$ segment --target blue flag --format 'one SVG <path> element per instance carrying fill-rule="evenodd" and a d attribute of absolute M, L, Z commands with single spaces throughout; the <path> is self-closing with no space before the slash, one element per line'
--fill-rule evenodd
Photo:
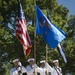
<path fill-rule="evenodd" d="M 59 43 L 65 38 L 66 34 L 60 29 L 50 22 L 48 19 L 42 12 L 38 6 L 36 6 L 36 34 L 38 34 L 42 35 L 42 36 L 47 44 L 48 44 L 49 47 L 54 48 L 59 44 L 57 43 Z"/>

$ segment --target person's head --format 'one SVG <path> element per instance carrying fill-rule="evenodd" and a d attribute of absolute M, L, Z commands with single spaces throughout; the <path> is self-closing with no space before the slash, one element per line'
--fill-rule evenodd
<path fill-rule="evenodd" d="M 44 60 L 40 61 L 40 63 L 42 68 L 45 67 L 45 62 L 47 61 Z"/>
<path fill-rule="evenodd" d="M 58 60 L 54 60 L 53 62 L 54 66 L 59 66 L 59 61 Z"/>
<path fill-rule="evenodd" d="M 28 62 L 31 66 L 35 64 L 35 62 L 34 58 L 30 58 L 29 60 L 28 58 Z"/>
<path fill-rule="evenodd" d="M 19 61 L 19 59 L 14 59 L 13 62 L 13 63 L 16 68 L 20 65 L 18 65 Z"/>

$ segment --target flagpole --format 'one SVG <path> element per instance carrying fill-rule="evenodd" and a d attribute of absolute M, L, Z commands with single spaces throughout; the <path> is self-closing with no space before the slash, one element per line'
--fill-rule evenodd
<path fill-rule="evenodd" d="M 48 62 L 48 45 L 46 43 L 46 62 Z"/>
<path fill-rule="evenodd" d="M 34 58 L 36 63 L 36 36 L 35 27 L 36 19 L 35 21 L 36 17 L 34 13 Z M 35 10 L 36 0 L 33 0 L 34 4 L 34 12 L 35 14 Z"/>
<path fill-rule="evenodd" d="M 46 62 L 48 62 L 48 45 L 46 43 Z M 47 18 L 49 18 L 48 13 L 48 7 L 46 11 L 47 11 Z"/>

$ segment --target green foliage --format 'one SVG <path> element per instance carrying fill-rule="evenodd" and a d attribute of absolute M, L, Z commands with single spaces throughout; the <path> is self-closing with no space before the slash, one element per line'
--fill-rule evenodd
<path fill-rule="evenodd" d="M 21 61 L 26 67 L 27 62 L 23 53 L 23 49 L 21 44 L 18 40 L 15 35 L 15 20 L 17 16 L 17 4 L 18 4 L 17 0 L 0 0 L 0 74 L 8 75 L 9 73 L 9 71 L 12 65 L 11 66 L 11 61 L 15 58 L 19 57 Z M 50 49 L 49 47 L 48 52 L 48 60 L 51 65 L 52 60 L 57 59 L 59 59 L 61 67 L 63 68 L 63 70 L 64 74 L 66 70 L 70 70 L 70 71 L 74 72 L 75 63 L 74 59 L 75 61 L 75 42 L 74 44 L 75 40 L 75 15 L 71 15 L 68 20 L 68 14 L 69 10 L 65 7 L 62 5 L 58 6 L 58 2 L 57 4 L 56 0 L 37 0 L 36 3 L 43 11 L 48 17 L 52 22 L 52 23 L 56 24 L 56 25 L 67 33 L 67 39 L 66 39 L 62 42 L 68 62 L 69 63 L 65 64 L 58 52 L 57 49 Z M 32 45 L 32 47 L 31 52 L 29 57 L 33 57 L 34 55 L 34 51 L 33 53 L 34 47 L 34 21 L 35 15 L 34 4 L 33 0 L 21 0 L 22 5 L 24 13 L 25 13 L 26 20 L 28 25 L 28 31 L 31 39 Z M 37 64 L 41 59 L 45 59 L 46 51 L 45 52 L 46 48 L 46 43 L 45 43 L 43 38 L 39 35 L 37 35 L 36 38 L 36 48 L 37 56 L 36 54 L 37 60 Z M 72 65 L 71 63 L 72 61 Z"/>
<path fill-rule="evenodd" d="M 65 45 L 66 50 L 66 54 L 68 61 L 67 65 L 66 65 L 68 69 L 69 69 L 74 72 L 75 62 L 74 63 L 75 57 L 74 59 L 75 55 L 75 15 L 71 15 L 68 20 L 68 25 L 66 26 L 67 32 L 67 39 Z M 72 64 L 71 65 L 71 63 L 72 63 Z M 68 66 L 69 65 L 71 66 Z"/>

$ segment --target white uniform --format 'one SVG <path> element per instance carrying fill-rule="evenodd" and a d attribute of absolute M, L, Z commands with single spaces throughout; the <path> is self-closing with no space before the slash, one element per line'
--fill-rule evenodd
<path fill-rule="evenodd" d="M 40 64 L 44 64 L 44 67 L 39 67 L 36 69 L 36 73 L 37 72 L 41 75 L 49 75 L 49 72 L 47 67 L 46 66 L 46 62 L 47 61 L 44 60 L 40 61 Z"/>
<path fill-rule="evenodd" d="M 32 68 L 29 64 L 26 68 L 27 71 L 29 71 L 33 69 L 33 66 Z"/>
<path fill-rule="evenodd" d="M 18 71 L 15 67 L 10 70 L 10 75 L 18 75 Z M 25 68 L 26 67 L 21 66 L 21 74 L 19 75 L 21 75 L 26 72 L 27 72 Z"/>
<path fill-rule="evenodd" d="M 34 66 L 31 67 L 29 64 L 26 68 L 27 72 L 27 75 L 34 75 Z"/>
<path fill-rule="evenodd" d="M 62 71 L 60 67 L 53 67 L 51 73 L 51 75 L 62 75 Z"/>
<path fill-rule="evenodd" d="M 40 67 L 39 69 L 39 66 L 36 70 L 36 72 L 40 73 L 40 75 L 46 75 L 47 70 L 45 66 L 44 68 Z"/>
<path fill-rule="evenodd" d="M 46 62 L 46 67 L 49 73 L 50 71 L 51 75 L 58 75 L 62 75 L 62 71 L 60 67 L 53 67 L 53 68 L 47 63 Z M 58 74 L 58 73 L 59 73 L 60 74 Z"/>

